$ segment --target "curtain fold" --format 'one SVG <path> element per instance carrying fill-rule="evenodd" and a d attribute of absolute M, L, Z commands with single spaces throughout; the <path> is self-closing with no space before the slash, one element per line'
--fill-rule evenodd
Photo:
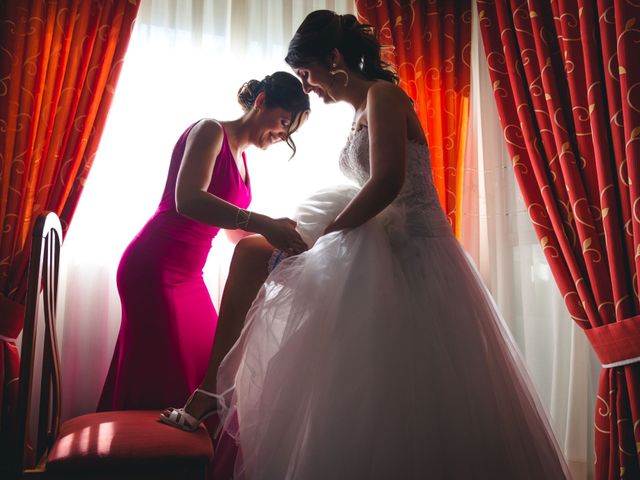
<path fill-rule="evenodd" d="M 471 63 L 471 99 L 469 129 L 465 166 L 462 245 L 474 260 L 503 317 L 514 337 L 554 429 L 555 434 L 569 465 L 574 480 L 593 478 L 593 443 L 592 420 L 601 368 L 582 329 L 571 320 L 547 262 L 516 181 L 497 109 L 483 45 L 476 5 L 474 0 Z"/>
<path fill-rule="evenodd" d="M 471 0 L 455 1 L 437 0 L 425 2 L 399 2 L 391 0 L 355 0 L 359 20 L 375 27 L 383 48 L 383 58 L 395 67 L 400 80 L 400 85 L 415 102 L 415 107 L 428 139 L 434 179 L 441 203 L 458 238 L 462 228 L 462 204 L 464 159 L 469 111 L 470 75 Z"/>
<path fill-rule="evenodd" d="M 2 2 L 0 9 L 0 221 L 2 232 L 0 239 L 0 417 L 0 454 L 7 451 L 4 446 L 12 440 L 12 424 L 17 394 L 19 358 L 15 340 L 22 329 L 29 243 L 32 221 L 44 210 L 54 211 L 61 216 L 65 231 L 71 219 L 100 139 L 138 7 L 136 0 L 114 0 L 99 2 L 87 2 L 79 0 L 41 1 Z"/>
<path fill-rule="evenodd" d="M 498 2 L 478 1 L 478 13 L 493 90 L 512 164 L 531 220 L 571 318 L 585 331 L 603 365 L 595 413 L 595 478 L 639 478 L 638 455 L 640 415 L 640 330 L 638 326 L 638 262 L 640 255 L 639 176 L 637 164 L 640 154 L 640 72 L 633 62 L 633 49 L 640 39 L 640 5 L 631 1 L 609 2 L 558 1 Z"/>

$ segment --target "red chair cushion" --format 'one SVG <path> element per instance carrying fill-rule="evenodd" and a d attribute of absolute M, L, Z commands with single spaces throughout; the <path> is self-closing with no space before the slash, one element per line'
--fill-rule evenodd
<path fill-rule="evenodd" d="M 83 415 L 69 420 L 62 424 L 60 434 L 48 456 L 47 471 L 75 471 L 88 469 L 143 466 L 147 465 L 196 463 L 207 464 L 213 456 L 213 448 L 206 428 L 202 424 L 196 432 L 189 433 L 166 425 L 158 421 L 160 411 L 117 411 Z"/>

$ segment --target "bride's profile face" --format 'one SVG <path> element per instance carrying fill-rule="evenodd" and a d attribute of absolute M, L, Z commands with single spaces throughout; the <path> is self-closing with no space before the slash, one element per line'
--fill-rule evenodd
<path fill-rule="evenodd" d="M 301 81 L 306 94 L 312 92 L 319 96 L 325 103 L 330 103 L 335 101 L 331 93 L 331 88 L 335 78 L 329 73 L 329 69 L 319 62 L 315 62 L 307 66 L 296 68 L 294 71 Z"/>

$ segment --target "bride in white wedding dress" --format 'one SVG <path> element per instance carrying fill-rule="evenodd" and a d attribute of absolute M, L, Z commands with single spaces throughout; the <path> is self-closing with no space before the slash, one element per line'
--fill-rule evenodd
<path fill-rule="evenodd" d="M 249 310 L 241 335 L 216 372 L 222 427 L 239 445 L 234 478 L 274 480 L 469 479 L 552 480 L 569 478 L 568 470 L 515 346 L 484 285 L 458 243 L 441 208 L 432 179 L 428 146 L 410 100 L 394 82 L 395 78 L 380 59 L 380 48 L 370 29 L 351 16 L 319 11 L 309 14 L 292 39 L 286 60 L 303 82 L 306 92 L 313 91 L 327 102 L 346 101 L 355 107 L 355 123 L 340 158 L 341 169 L 354 185 L 319 192 L 299 207 L 296 219 L 301 236 L 312 249 L 291 257 L 276 251 L 272 257 L 274 267 Z M 180 415 L 194 407 L 187 404 Z"/>
<path fill-rule="evenodd" d="M 299 208 L 298 229 L 312 249 L 284 260 L 270 274 L 249 311 L 241 337 L 223 362 L 218 374 L 218 392 L 225 392 L 225 428 L 240 444 L 236 476 L 254 479 L 560 479 L 570 476 L 513 341 L 479 277 L 455 238 L 439 203 L 431 175 L 428 148 L 409 99 L 390 79 L 376 55 L 365 49 L 373 44 L 368 30 L 352 17 L 322 11 L 309 14 L 290 44 L 287 60 L 309 90 L 329 101 L 347 100 L 357 109 L 354 127 L 340 158 L 341 171 L 357 185 L 318 193 Z"/>

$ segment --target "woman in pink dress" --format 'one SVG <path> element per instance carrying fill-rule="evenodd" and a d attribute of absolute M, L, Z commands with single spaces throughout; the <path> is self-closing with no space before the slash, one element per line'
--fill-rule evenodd
<path fill-rule="evenodd" d="M 290 136 L 305 120 L 309 110 L 309 98 L 294 75 L 278 71 L 260 81 L 252 80 L 243 85 L 237 96 L 245 114 L 233 121 L 201 120 L 188 127 L 174 147 L 165 188 L 158 209 L 126 249 L 119 264 L 117 282 L 122 305 L 122 321 L 113 358 L 97 410 L 157 408 L 182 403 L 199 384 L 206 370 L 216 328 L 217 314 L 204 282 L 202 272 L 213 239 L 221 228 L 259 233 L 275 246 L 293 252 L 300 252 L 305 248 L 293 221 L 285 218 L 275 219 L 246 210 L 251 200 L 250 182 L 243 150 L 251 145 L 264 149 L 277 142 L 284 141 L 296 152 Z"/>

